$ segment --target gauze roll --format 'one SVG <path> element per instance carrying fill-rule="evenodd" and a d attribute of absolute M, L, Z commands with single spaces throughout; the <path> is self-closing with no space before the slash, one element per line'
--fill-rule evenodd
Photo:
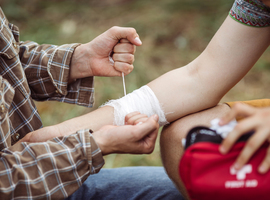
<path fill-rule="evenodd" d="M 118 126 L 126 124 L 125 123 L 125 116 L 130 113 L 133 112 L 138 111 L 143 114 L 147 115 L 149 117 L 155 114 L 159 115 L 159 125 L 162 126 L 168 124 L 168 121 L 167 121 L 163 110 L 156 96 L 152 90 L 146 85 L 134 91 L 119 99 L 115 100 L 111 100 L 109 101 L 100 107 L 106 106 L 110 106 L 114 108 L 114 124 Z"/>

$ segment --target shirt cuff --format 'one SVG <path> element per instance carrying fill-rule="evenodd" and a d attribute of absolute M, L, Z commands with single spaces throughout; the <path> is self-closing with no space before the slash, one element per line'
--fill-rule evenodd
<path fill-rule="evenodd" d="M 67 88 L 69 76 L 69 69 L 73 53 L 76 47 L 80 45 L 81 44 L 65 44 L 67 45 L 62 45 L 57 47 L 52 54 L 48 62 L 48 71 L 50 78 L 51 78 L 54 85 L 60 94 L 65 95 L 67 95 Z"/>
<path fill-rule="evenodd" d="M 87 157 L 90 169 L 89 170 L 91 174 L 93 174 L 98 173 L 105 163 L 104 159 L 103 158 L 102 153 L 92 134 L 91 134 L 89 129 L 84 129 L 86 130 L 81 130 L 77 132 L 80 134 L 81 139 L 85 145 L 84 152 L 86 157 Z M 83 136 L 84 138 L 84 139 L 82 138 Z"/>
<path fill-rule="evenodd" d="M 52 81 L 52 82 L 56 89 L 56 96 L 52 99 L 69 103 L 76 104 L 89 107 L 92 107 L 94 102 L 94 77 L 90 77 L 79 79 L 73 83 L 68 85 L 71 59 L 74 51 L 76 47 L 81 44 L 76 43 L 74 44 L 69 44 L 58 46 L 54 51 L 48 62 L 48 73 Z"/>

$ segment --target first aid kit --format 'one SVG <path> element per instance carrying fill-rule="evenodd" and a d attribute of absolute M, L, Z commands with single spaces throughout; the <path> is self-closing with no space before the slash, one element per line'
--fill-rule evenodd
<path fill-rule="evenodd" d="M 244 167 L 236 171 L 232 166 L 241 151 L 245 145 L 247 140 L 254 132 L 249 132 L 241 137 L 228 153 L 224 155 L 219 152 L 219 146 L 223 139 L 222 135 L 217 133 L 216 131 L 206 127 L 196 127 L 189 131 L 185 141 L 185 150 L 179 165 L 179 174 L 185 186 L 191 200 L 239 200 L 243 199 L 248 200 L 252 200 L 256 199 L 261 200 L 270 200 L 270 171 L 265 174 L 261 174 L 257 171 L 258 167 L 265 157 L 269 143 L 263 144 Z"/>

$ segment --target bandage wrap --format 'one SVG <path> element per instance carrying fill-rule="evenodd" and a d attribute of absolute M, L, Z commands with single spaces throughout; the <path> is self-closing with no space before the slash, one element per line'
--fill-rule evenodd
<path fill-rule="evenodd" d="M 130 113 L 133 112 L 138 111 L 143 114 L 145 114 L 149 117 L 155 114 L 159 115 L 159 125 L 162 126 L 168 124 L 168 121 L 167 121 L 163 110 L 157 98 L 154 93 L 149 87 L 145 85 L 139 89 L 136 90 L 119 99 L 115 100 L 111 100 L 103 105 L 101 106 L 110 106 L 114 108 L 114 124 L 120 126 L 120 125 L 124 125 L 125 121 L 125 116 Z"/>

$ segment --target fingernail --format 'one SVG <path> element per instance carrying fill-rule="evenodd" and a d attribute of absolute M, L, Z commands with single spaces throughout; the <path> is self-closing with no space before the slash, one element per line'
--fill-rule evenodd
<path fill-rule="evenodd" d="M 135 125 L 140 125 L 144 122 L 140 122 Z"/>
<path fill-rule="evenodd" d="M 135 40 L 137 43 L 141 45 L 142 43 L 140 39 L 138 38 L 140 37 L 136 37 Z"/>
<path fill-rule="evenodd" d="M 261 165 L 258 170 L 260 173 L 264 174 L 266 171 L 267 170 L 265 166 L 263 165 Z"/>
<path fill-rule="evenodd" d="M 158 115 L 156 113 L 153 117 L 155 120 L 156 121 L 158 122 Z"/>
<path fill-rule="evenodd" d="M 222 146 L 220 146 L 219 149 L 220 153 L 225 154 L 226 153 L 226 149 Z"/>
<path fill-rule="evenodd" d="M 236 163 L 233 165 L 234 169 L 239 170 L 240 168 L 240 164 Z"/>

